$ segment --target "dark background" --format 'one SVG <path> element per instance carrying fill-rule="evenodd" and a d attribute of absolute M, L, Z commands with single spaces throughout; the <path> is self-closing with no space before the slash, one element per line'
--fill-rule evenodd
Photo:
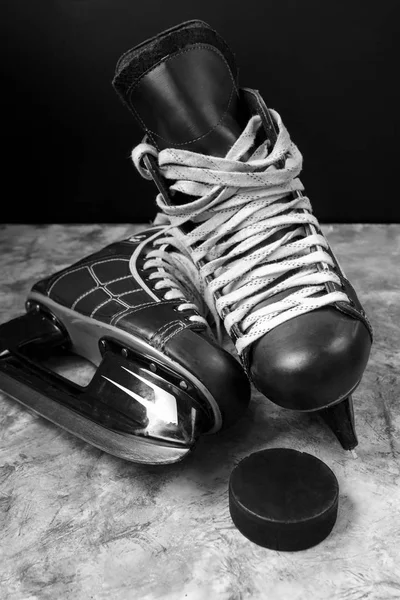
<path fill-rule="evenodd" d="M 2 145 L 9 159 L 6 172 L 7 185 L 3 179 L 2 220 L 7 222 L 146 222 L 154 216 L 154 186 L 139 177 L 130 161 L 130 149 L 141 140 L 141 133 L 111 87 L 115 63 L 122 52 L 164 29 L 191 18 L 203 19 L 220 32 L 236 53 L 243 85 L 258 88 L 269 106 L 278 110 L 305 158 L 305 170 L 302 178 L 317 215 L 322 222 L 400 222 L 397 146 L 399 54 L 394 44 L 399 22 L 398 0 L 386 1 L 261 0 L 244 2 L 209 0 L 199 2 L 164 0 L 10 0 L 2 3 L 0 8 L 4 118 Z"/>

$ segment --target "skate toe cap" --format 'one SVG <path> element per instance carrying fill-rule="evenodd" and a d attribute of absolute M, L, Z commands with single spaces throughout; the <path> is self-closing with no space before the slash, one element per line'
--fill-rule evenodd
<path fill-rule="evenodd" d="M 252 380 L 258 389 L 276 404 L 289 409 L 304 411 L 321 409 L 347 396 L 358 385 L 366 366 L 371 348 L 371 339 L 368 331 L 362 322 L 345 315 L 330 306 L 297 317 L 282 324 L 266 334 L 254 344 L 250 359 Z"/>

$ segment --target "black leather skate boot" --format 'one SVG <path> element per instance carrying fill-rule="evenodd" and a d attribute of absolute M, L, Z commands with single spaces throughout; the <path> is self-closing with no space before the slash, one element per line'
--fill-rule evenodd
<path fill-rule="evenodd" d="M 200 312 L 202 303 L 192 282 L 198 277 L 191 261 L 168 242 L 164 227 L 153 227 L 124 241 L 115 243 L 34 285 L 27 300 L 27 314 L 0 326 L 0 389 L 34 411 L 84 440 L 111 454 L 136 462 L 155 464 L 171 463 L 180 460 L 190 451 L 200 434 L 215 432 L 237 420 L 246 408 L 250 397 L 249 383 L 240 364 L 209 337 L 207 324 Z M 81 387 L 49 370 L 44 359 L 65 347 L 99 366 L 88 387 Z"/>
<path fill-rule="evenodd" d="M 370 325 L 352 286 L 346 278 L 321 231 L 298 177 L 302 164 L 301 154 L 291 140 L 278 113 L 268 109 L 257 90 L 239 88 L 234 55 L 218 34 L 202 21 L 191 21 L 169 30 L 125 53 L 118 62 L 113 84 L 123 101 L 144 129 L 147 138 L 131 154 L 142 176 L 154 180 L 159 190 L 157 204 L 173 223 L 175 240 L 191 255 L 205 285 L 205 296 L 211 309 L 218 314 L 235 343 L 245 369 L 259 390 L 279 406 L 300 411 L 320 411 L 345 448 L 352 449 L 357 445 L 351 395 L 359 383 L 368 360 L 372 334 Z"/>

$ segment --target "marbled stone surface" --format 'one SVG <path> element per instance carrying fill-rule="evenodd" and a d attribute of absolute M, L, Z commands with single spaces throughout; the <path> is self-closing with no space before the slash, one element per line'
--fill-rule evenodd
<path fill-rule="evenodd" d="M 342 450 L 332 435 L 318 419 L 279 410 L 255 391 L 247 416 L 230 431 L 202 439 L 193 454 L 180 464 L 159 468 L 134 465 L 104 454 L 36 416 L 2 395 L 0 399 L 0 596 L 2 600 L 174 599 L 369 600 L 400 599 L 400 225 L 333 225 L 324 228 L 345 271 L 354 284 L 374 326 L 376 338 L 369 366 L 354 396 L 359 438 L 358 460 Z M 245 539 L 234 527 L 229 517 L 227 488 L 230 472 L 239 460 L 253 451 L 278 445 L 312 453 L 326 462 L 334 471 L 340 483 L 340 506 L 337 524 L 328 539 L 316 547 L 299 553 L 280 553 L 258 547 Z M 133 233 L 134 225 L 83 225 L 77 226 L 4 226 L 0 228 L 0 322 L 21 314 L 26 294 L 36 280 L 109 243 Z"/>

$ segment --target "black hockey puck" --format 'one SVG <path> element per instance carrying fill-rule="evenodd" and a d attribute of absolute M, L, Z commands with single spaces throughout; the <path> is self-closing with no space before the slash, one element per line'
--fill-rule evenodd
<path fill-rule="evenodd" d="M 288 449 L 269 449 L 254 453 L 242 460 L 231 473 L 229 488 L 229 503 L 232 520 L 241 533 L 250 540 L 261 546 L 276 550 L 291 551 L 307 549 L 323 541 L 331 531 L 337 519 L 339 489 L 338 482 L 332 470 L 320 460 L 310 454 Z"/>

